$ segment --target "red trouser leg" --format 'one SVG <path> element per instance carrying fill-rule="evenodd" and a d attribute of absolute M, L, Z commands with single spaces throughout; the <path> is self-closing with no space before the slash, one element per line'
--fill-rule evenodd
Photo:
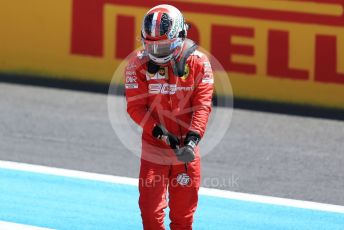
<path fill-rule="evenodd" d="M 139 194 L 140 192 L 139 202 L 144 230 L 164 230 L 164 217 L 165 215 L 164 210 L 167 206 L 166 195 L 169 173 L 170 165 L 161 165 L 155 164 L 141 159 L 141 163 L 139 179 Z"/>
<path fill-rule="evenodd" d="M 198 201 L 198 192 L 200 184 L 200 158 L 197 156 L 195 160 L 187 165 L 187 173 L 184 164 L 178 165 L 173 165 L 170 173 L 169 188 L 169 203 L 171 224 L 170 225 L 171 230 L 192 230 L 193 216 L 196 210 Z M 190 182 L 186 185 L 182 185 L 177 182 L 177 178 L 179 174 L 186 173 L 190 178 Z"/>

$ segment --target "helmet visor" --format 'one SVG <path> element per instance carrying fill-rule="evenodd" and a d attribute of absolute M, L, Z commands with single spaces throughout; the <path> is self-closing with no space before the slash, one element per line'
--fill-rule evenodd
<path fill-rule="evenodd" d="M 182 46 L 183 39 L 181 38 L 176 38 L 172 39 L 168 39 L 155 41 L 149 40 L 143 40 L 143 44 L 146 51 L 147 52 L 152 55 L 156 57 L 165 57 L 171 54 L 178 48 Z"/>

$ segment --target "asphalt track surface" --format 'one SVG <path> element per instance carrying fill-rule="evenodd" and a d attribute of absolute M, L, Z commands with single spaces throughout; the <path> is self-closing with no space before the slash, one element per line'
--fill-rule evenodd
<path fill-rule="evenodd" d="M 230 127 L 220 144 L 209 154 L 202 158 L 202 168 L 203 186 L 234 191 L 341 205 L 344 205 L 344 145 L 343 141 L 344 133 L 344 122 L 331 120 L 284 115 L 235 109 Z M 139 158 L 127 150 L 118 138 L 113 130 L 108 117 L 107 106 L 107 95 L 67 90 L 0 83 L 0 160 L 14 161 L 92 172 L 122 176 L 137 177 L 139 170 Z M 230 109 L 222 108 L 224 115 Z M 123 128 L 120 121 L 117 128 Z M 139 150 L 140 143 L 136 143 Z"/>

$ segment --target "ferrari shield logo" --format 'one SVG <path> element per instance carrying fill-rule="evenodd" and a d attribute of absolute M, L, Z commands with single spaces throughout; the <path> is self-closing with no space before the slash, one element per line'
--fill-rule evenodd
<path fill-rule="evenodd" d="M 190 73 L 190 69 L 188 64 L 186 64 L 185 67 L 184 74 L 181 78 L 182 80 L 186 80 Z"/>

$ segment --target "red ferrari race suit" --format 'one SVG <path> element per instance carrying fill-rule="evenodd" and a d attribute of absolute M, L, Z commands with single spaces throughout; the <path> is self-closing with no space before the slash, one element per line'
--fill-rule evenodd
<path fill-rule="evenodd" d="M 157 73 L 149 73 L 148 68 L 149 58 L 141 51 L 132 55 L 125 70 L 125 90 L 127 102 L 127 111 L 132 119 L 143 128 L 141 162 L 139 181 L 139 203 L 144 229 L 160 230 L 164 229 L 164 210 L 167 206 L 167 189 L 170 211 L 171 229 L 192 229 L 193 215 L 196 209 L 198 200 L 198 191 L 200 184 L 200 166 L 199 147 L 195 148 L 195 160 L 186 164 L 178 161 L 173 150 L 164 142 L 151 136 L 154 125 L 161 124 L 171 133 L 179 138 L 181 144 L 184 140 L 186 135 L 190 130 L 196 132 L 203 137 L 211 110 L 211 105 L 213 90 L 213 73 L 208 58 L 201 51 L 195 50 L 186 58 L 184 75 L 180 77 L 175 75 L 171 64 L 158 67 Z"/>

